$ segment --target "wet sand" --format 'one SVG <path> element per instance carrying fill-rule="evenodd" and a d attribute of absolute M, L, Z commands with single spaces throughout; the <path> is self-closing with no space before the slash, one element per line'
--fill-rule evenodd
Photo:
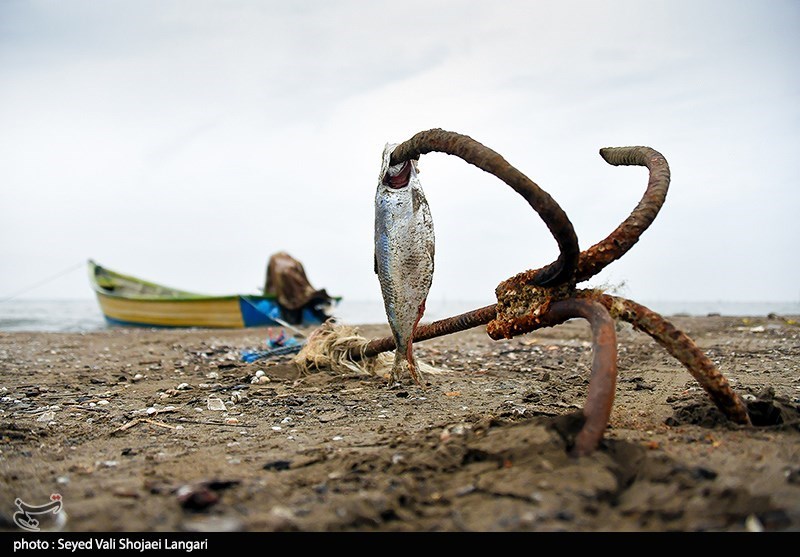
<path fill-rule="evenodd" d="M 482 327 L 415 344 L 416 356 L 440 369 L 422 388 L 410 382 L 394 386 L 378 376 L 321 372 L 301 376 L 288 357 L 244 363 L 240 351 L 264 348 L 268 331 L 114 329 L 88 333 L 0 333 L 0 505 L 11 510 L 17 497 L 31 504 L 44 504 L 53 492 L 62 495 L 63 512 L 42 526 L 67 532 L 126 531 L 793 531 L 800 529 L 800 328 L 797 317 L 709 317 L 670 317 L 713 360 L 757 419 L 753 426 L 739 426 L 726 420 L 685 368 L 648 337 L 625 326 L 618 326 L 619 372 L 611 421 L 597 452 L 577 459 L 568 455 L 570 421 L 584 406 L 592 357 L 589 329 L 581 320 L 503 341 L 491 341 Z M 360 331 L 368 339 L 389 334 L 385 326 L 364 326 Z M 2 514 L 0 529 L 18 531 L 8 512 Z M 259 370 L 267 379 L 252 383 Z"/>

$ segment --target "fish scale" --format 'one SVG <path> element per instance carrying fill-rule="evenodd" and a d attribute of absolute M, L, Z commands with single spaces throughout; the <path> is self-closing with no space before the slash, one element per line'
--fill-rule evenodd
<path fill-rule="evenodd" d="M 382 165 L 375 200 L 375 270 L 380 283 L 387 318 L 396 344 L 395 359 L 392 371 L 392 380 L 399 381 L 406 370 L 417 384 L 421 384 L 421 374 L 413 353 L 413 337 L 417 326 L 425 311 L 425 304 L 432 282 L 434 266 L 435 240 L 430 209 L 421 186 L 414 161 L 410 161 L 393 166 L 389 165 L 391 154 L 397 144 L 387 144 L 384 149 Z M 408 173 L 407 184 L 403 176 Z"/>

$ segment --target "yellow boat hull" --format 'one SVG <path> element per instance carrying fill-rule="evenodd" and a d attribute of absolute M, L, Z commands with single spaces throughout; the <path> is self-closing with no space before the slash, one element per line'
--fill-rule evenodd
<path fill-rule="evenodd" d="M 199 294 L 170 287 L 115 272 L 89 260 L 89 276 L 101 310 L 108 322 L 115 325 L 155 327 L 183 327 L 236 329 L 240 328 L 277 325 L 283 323 L 282 310 L 276 296 L 241 294 L 219 296 Z M 318 324 L 328 318 L 327 308 L 303 307 L 300 321 L 304 324 Z M 339 299 L 333 298 L 332 303 Z"/>
<path fill-rule="evenodd" d="M 113 297 L 98 293 L 97 298 L 102 311 L 108 320 L 120 324 L 144 325 L 158 327 L 245 328 L 239 298 L 184 300 L 139 300 Z"/>

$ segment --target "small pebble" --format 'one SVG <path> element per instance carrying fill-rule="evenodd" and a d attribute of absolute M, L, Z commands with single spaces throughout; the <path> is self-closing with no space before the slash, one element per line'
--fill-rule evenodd
<path fill-rule="evenodd" d="M 208 516 L 202 515 L 195 519 L 193 514 L 191 519 L 188 519 L 181 523 L 181 529 L 190 532 L 236 532 L 245 530 L 242 522 L 235 517 L 213 516 Z"/>
<path fill-rule="evenodd" d="M 49 422 L 55 419 L 55 413 L 51 411 L 49 411 L 42 414 L 37 418 L 37 422 Z"/>
<path fill-rule="evenodd" d="M 209 397 L 207 402 L 207 406 L 208 410 L 217 411 L 223 411 L 227 410 L 224 402 L 220 398 Z"/>
<path fill-rule="evenodd" d="M 189 384 L 184 382 L 177 385 L 176 390 L 186 390 L 190 389 L 190 385 Z"/>
<path fill-rule="evenodd" d="M 207 487 L 202 485 L 195 486 L 189 485 L 184 485 L 179 488 L 176 493 L 177 498 L 180 504 L 183 508 L 197 511 L 205 509 L 217 503 L 220 497 L 213 491 Z"/>
<path fill-rule="evenodd" d="M 746 518 L 745 523 L 745 527 L 747 531 L 752 532 L 764 532 L 764 527 L 763 525 L 756 515 L 752 514 Z"/>

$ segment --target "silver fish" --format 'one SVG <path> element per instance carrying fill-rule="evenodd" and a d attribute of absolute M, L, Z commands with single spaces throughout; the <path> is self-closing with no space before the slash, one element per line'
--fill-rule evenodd
<path fill-rule="evenodd" d="M 378 276 L 388 320 L 396 345 L 392 379 L 398 381 L 406 367 L 415 382 L 421 385 L 421 376 L 412 348 L 414 333 L 425 310 L 425 304 L 432 281 L 434 266 L 435 238 L 430 210 L 418 178 L 415 160 L 392 166 L 389 165 L 391 155 L 397 144 L 387 144 L 384 149 L 382 166 L 375 198 L 375 272 Z"/>

